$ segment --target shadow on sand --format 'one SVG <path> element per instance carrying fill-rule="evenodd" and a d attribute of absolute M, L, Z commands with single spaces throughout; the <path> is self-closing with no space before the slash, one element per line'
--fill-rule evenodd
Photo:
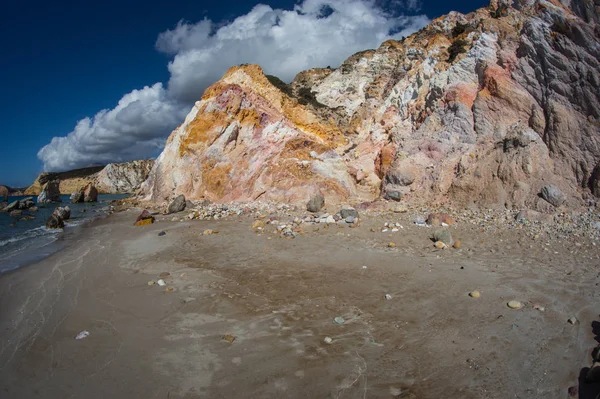
<path fill-rule="evenodd" d="M 581 369 L 579 376 L 578 395 L 578 399 L 600 399 L 600 367 L 596 367 L 595 373 L 590 373 L 591 367 L 585 367 Z M 594 333 L 596 342 L 600 343 L 600 322 L 594 321 L 591 325 L 593 333 Z M 593 349 L 591 354 L 593 363 L 600 361 L 600 344 Z"/>

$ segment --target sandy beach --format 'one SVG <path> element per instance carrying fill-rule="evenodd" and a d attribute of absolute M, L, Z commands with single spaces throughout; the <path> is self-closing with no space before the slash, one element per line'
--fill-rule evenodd
<path fill-rule="evenodd" d="M 577 382 L 581 371 L 591 365 L 591 350 L 597 345 L 600 304 L 599 249 L 588 240 L 532 238 L 515 229 L 483 232 L 479 226 L 459 223 L 451 231 L 462 243 L 460 249 L 437 250 L 430 239 L 431 229 L 415 226 L 407 213 L 363 218 L 359 227 L 308 228 L 295 239 L 283 238 L 268 229 L 258 234 L 251 226 L 254 216 L 234 216 L 225 220 L 172 222 L 170 216 L 157 216 L 158 222 L 141 228 L 132 225 L 140 210 L 130 210 L 95 222 L 69 241 L 67 248 L 27 268 L 0 276 L 0 396 L 4 398 L 484 398 L 568 398 L 567 388 L 579 386 L 578 398 L 595 398 L 600 387 Z M 381 232 L 381 225 L 390 219 L 403 225 L 399 232 Z M 516 311 L 506 306 L 509 300 L 519 300 L 524 306 Z M 161 273 L 168 273 L 165 286 L 157 285 Z M 78 341 L 75 336 L 85 329 L 91 334 Z M 479 299 L 468 296 L 473 289 L 481 292 Z M 206 229 L 219 230 L 216 234 L 202 235 Z M 337 316 L 345 319 L 342 325 L 333 322 Z M 573 325 L 566 321 L 573 316 L 579 321 Z"/>

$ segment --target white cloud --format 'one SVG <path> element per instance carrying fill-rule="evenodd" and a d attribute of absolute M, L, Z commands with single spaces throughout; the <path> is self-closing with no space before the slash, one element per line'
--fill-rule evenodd
<path fill-rule="evenodd" d="M 179 22 L 174 29 L 159 34 L 156 44 L 158 50 L 174 57 L 168 66 L 171 76 L 166 90 L 160 83 L 126 94 L 114 109 L 99 111 L 93 119 L 86 118 L 80 121 L 72 132 L 65 137 L 56 137 L 37 153 L 46 170 L 62 170 L 94 164 L 148 157 L 158 153 L 157 148 L 162 147 L 167 136 L 183 119 L 187 110 L 202 94 L 205 89 L 221 77 L 230 66 L 245 63 L 259 63 L 267 73 L 275 75 L 288 82 L 299 72 L 314 67 L 337 66 L 353 53 L 378 46 L 385 40 L 409 35 L 429 22 L 426 16 L 403 16 L 388 10 L 397 0 L 388 1 L 384 12 L 384 4 L 370 0 L 305 0 L 290 10 L 282 10 L 259 4 L 246 14 L 218 27 L 208 18 L 194 24 Z M 414 0 L 405 4 L 417 4 Z"/>

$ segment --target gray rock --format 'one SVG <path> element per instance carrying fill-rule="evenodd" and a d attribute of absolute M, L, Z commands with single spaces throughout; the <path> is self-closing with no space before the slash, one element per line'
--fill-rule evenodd
<path fill-rule="evenodd" d="M 433 239 L 435 242 L 440 241 L 447 245 L 448 246 L 452 246 L 454 243 L 450 230 L 446 229 L 438 229 L 433 232 Z"/>
<path fill-rule="evenodd" d="M 40 194 L 37 199 L 37 203 L 42 203 L 61 202 L 59 186 L 61 180 L 50 180 L 44 185 Z"/>
<path fill-rule="evenodd" d="M 415 179 L 415 175 L 413 171 L 407 168 L 395 168 L 389 170 L 385 178 L 387 183 L 390 184 L 402 186 L 407 186 L 413 183 Z"/>
<path fill-rule="evenodd" d="M 565 199 L 564 194 L 557 187 L 553 185 L 547 185 L 542 187 L 541 194 L 542 198 L 554 206 L 558 207 L 564 203 Z"/>
<path fill-rule="evenodd" d="M 349 217 L 345 218 L 345 222 L 351 224 L 355 223 L 356 219 L 356 217 L 352 216 L 347 216 Z"/>
<path fill-rule="evenodd" d="M 162 231 L 158 233 L 158 236 L 165 236 L 166 234 L 166 232 L 164 231 Z"/>
<path fill-rule="evenodd" d="M 169 214 L 175 213 L 183 211 L 186 207 L 186 200 L 184 195 L 180 195 L 174 199 L 169 205 L 167 211 L 168 215 Z"/>
<path fill-rule="evenodd" d="M 71 210 L 70 210 L 69 206 L 65 206 L 67 207 L 57 207 L 52 214 L 58 217 L 64 221 L 70 219 Z"/>
<path fill-rule="evenodd" d="M 52 214 L 47 220 L 46 223 L 46 227 L 50 229 L 53 229 L 64 228 L 64 221 L 56 215 Z"/>
<path fill-rule="evenodd" d="M 94 184 L 90 183 L 83 189 L 83 197 L 84 197 L 83 201 L 86 202 L 97 202 L 98 195 L 98 191 Z"/>
<path fill-rule="evenodd" d="M 19 201 L 17 200 L 18 201 L 14 201 L 6 206 L 3 210 L 5 212 L 9 212 L 13 210 L 18 209 Z"/>
<path fill-rule="evenodd" d="M 396 190 L 390 190 L 392 191 L 387 191 L 385 195 L 385 199 L 397 201 L 401 201 L 402 197 L 403 196 L 401 192 Z"/>
<path fill-rule="evenodd" d="M 325 203 L 324 195 L 318 194 L 314 196 L 307 202 L 307 211 L 312 212 L 319 212 L 323 207 Z"/>
<path fill-rule="evenodd" d="M 414 223 L 418 225 L 422 225 L 425 224 L 425 218 L 422 216 L 418 216 L 414 219 Z"/>
<path fill-rule="evenodd" d="M 83 191 L 79 191 L 71 194 L 70 198 L 70 202 L 74 204 L 77 203 L 82 203 L 84 199 Z"/>
<path fill-rule="evenodd" d="M 351 216 L 355 218 L 359 217 L 358 211 L 354 208 L 349 206 L 343 206 L 339 213 L 342 219 L 345 219 Z"/>

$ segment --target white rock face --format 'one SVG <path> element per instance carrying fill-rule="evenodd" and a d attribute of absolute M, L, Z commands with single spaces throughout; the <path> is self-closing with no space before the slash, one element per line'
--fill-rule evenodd
<path fill-rule="evenodd" d="M 112 163 L 107 165 L 103 170 L 99 172 L 96 178 L 96 185 L 101 192 L 108 193 L 133 193 L 138 190 L 140 186 L 147 178 L 154 164 L 154 160 L 138 160 L 124 163 Z"/>

